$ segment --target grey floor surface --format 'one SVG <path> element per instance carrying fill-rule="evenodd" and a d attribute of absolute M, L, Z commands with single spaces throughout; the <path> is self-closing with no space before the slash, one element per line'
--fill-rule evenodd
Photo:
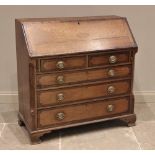
<path fill-rule="evenodd" d="M 17 118 L 18 104 L 14 103 L 8 104 L 4 104 L 0 103 L 0 149 L 42 149 L 58 150 L 63 149 L 72 149 L 70 150 L 77 149 L 81 150 L 84 149 L 90 150 L 95 149 L 107 150 L 112 149 L 121 150 L 128 150 L 151 149 L 155 149 L 155 103 L 135 103 L 135 112 L 137 115 L 137 121 L 136 126 L 132 127 L 128 127 L 124 126 L 121 122 L 117 121 L 111 121 L 93 124 L 90 125 L 77 127 L 55 131 L 51 133 L 46 135 L 42 138 L 43 142 L 40 144 L 35 145 L 31 145 L 28 135 L 24 127 L 19 127 L 17 123 Z"/>

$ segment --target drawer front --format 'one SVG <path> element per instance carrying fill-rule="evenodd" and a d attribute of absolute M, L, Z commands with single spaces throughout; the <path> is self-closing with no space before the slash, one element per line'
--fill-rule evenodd
<path fill-rule="evenodd" d="M 84 56 L 78 56 L 76 57 L 72 57 L 62 58 L 58 58 L 44 59 L 40 60 L 40 68 L 41 72 L 57 71 L 60 70 L 58 71 L 63 70 L 76 69 L 85 68 L 86 66 L 86 57 Z"/>
<path fill-rule="evenodd" d="M 104 54 L 98 54 L 90 55 L 88 61 L 89 59 L 89 67 L 101 66 L 105 65 L 116 64 L 125 63 L 129 62 L 129 52 L 119 53 L 115 52 L 117 53 L 106 54 L 108 53 Z"/>
<path fill-rule="evenodd" d="M 95 102 L 87 103 L 79 105 L 67 106 L 54 109 L 46 110 L 42 110 L 38 112 L 38 127 L 42 127 L 51 126 L 49 125 L 57 126 L 62 124 L 72 123 L 80 121 L 80 122 L 89 120 L 93 120 L 110 116 L 116 116 L 117 114 L 124 113 L 128 112 L 129 108 L 129 98 L 127 97 L 123 98 L 121 98 L 113 100 L 107 100 Z"/>
<path fill-rule="evenodd" d="M 44 91 L 38 92 L 38 102 L 39 106 L 46 106 L 50 105 L 63 104 L 69 102 L 84 100 L 96 98 L 101 97 L 106 97 L 114 95 L 118 95 L 128 93 L 130 90 L 130 82 L 128 79 L 127 81 L 123 81 L 107 83 L 101 83 L 94 85 L 94 84 L 77 87 L 67 88 L 58 89 L 49 91 Z"/>
<path fill-rule="evenodd" d="M 126 77 L 131 75 L 131 66 L 129 65 L 125 66 L 113 67 L 111 67 L 99 69 L 94 69 L 82 71 L 73 72 L 69 73 L 68 72 L 53 74 L 37 75 L 37 87 L 40 88 L 48 87 L 53 86 L 59 86 L 67 84 L 71 84 L 79 82 L 93 81 L 99 80 L 110 79 L 115 78 Z"/>

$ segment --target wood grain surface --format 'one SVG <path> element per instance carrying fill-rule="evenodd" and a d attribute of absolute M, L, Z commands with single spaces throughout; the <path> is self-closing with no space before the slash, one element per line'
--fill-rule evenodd
<path fill-rule="evenodd" d="M 40 142 L 40 137 L 46 133 L 48 133 L 52 130 L 91 123 L 94 122 L 116 119 L 120 119 L 129 126 L 135 125 L 136 117 L 134 113 L 134 106 L 133 83 L 134 75 L 135 55 L 138 49 L 138 48 L 126 18 L 117 16 L 103 16 L 99 17 L 78 17 L 56 18 L 47 18 L 15 19 L 16 35 L 17 67 L 18 75 L 19 108 L 18 121 L 19 125 L 25 125 L 30 137 L 32 143 L 36 143 Z M 111 62 L 111 57 L 115 58 L 116 62 Z M 64 64 L 61 67 L 57 64 Z M 113 92 L 109 93 L 109 88 Z M 112 70 L 110 74 L 108 72 Z M 110 111 L 108 110 L 110 106 Z"/>
<path fill-rule="evenodd" d="M 113 18 L 92 18 L 95 20 L 90 20 L 89 17 L 86 18 L 81 17 L 73 19 L 68 20 L 64 20 L 60 18 L 60 20 L 54 20 L 50 19 L 41 21 L 36 19 L 26 20 L 23 19 L 19 21 L 23 24 L 23 30 L 25 34 L 29 49 L 28 50 L 30 56 L 38 56 L 66 54 L 78 52 L 82 52 L 98 50 L 103 50 L 119 48 L 127 48 L 131 47 L 136 46 L 135 42 L 130 32 L 127 22 L 125 18 L 111 17 Z"/>
<path fill-rule="evenodd" d="M 129 102 L 129 98 L 122 98 L 120 99 L 111 100 L 105 101 L 101 101 L 97 102 L 87 103 L 80 105 L 69 106 L 55 109 L 44 110 L 39 112 L 38 121 L 38 127 L 42 127 L 52 125 L 52 126 L 66 123 L 76 121 L 81 121 L 81 122 L 85 120 L 90 119 L 102 118 L 116 114 L 119 115 L 117 114 L 128 112 Z M 57 119 L 57 114 L 61 112 L 62 113 L 64 113 L 64 119 L 62 120 Z M 114 106 L 114 110 L 112 112 L 108 112 L 107 107 L 108 105 L 112 105 Z"/>

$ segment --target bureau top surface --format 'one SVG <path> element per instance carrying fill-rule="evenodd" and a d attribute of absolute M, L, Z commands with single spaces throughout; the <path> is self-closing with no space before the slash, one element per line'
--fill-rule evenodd
<path fill-rule="evenodd" d="M 126 18 L 115 16 L 102 16 L 98 17 L 73 17 L 59 18 L 25 19 L 16 19 L 22 25 L 23 33 L 27 47 L 28 52 L 31 57 L 44 56 L 78 53 L 93 51 L 107 50 L 116 49 L 136 47 L 136 43 L 133 37 L 128 24 Z"/>

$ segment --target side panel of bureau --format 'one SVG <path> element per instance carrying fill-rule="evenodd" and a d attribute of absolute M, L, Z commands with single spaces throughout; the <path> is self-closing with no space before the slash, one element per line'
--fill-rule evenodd
<path fill-rule="evenodd" d="M 22 119 L 29 130 L 35 130 L 35 121 L 34 116 L 35 118 L 35 113 L 33 113 L 33 118 L 31 111 L 33 110 L 35 111 L 35 88 L 35 82 L 34 84 L 35 78 L 34 76 L 35 72 L 35 68 L 34 63 L 35 65 L 35 60 L 31 61 L 28 55 L 28 54 L 23 33 L 23 30 L 21 25 L 17 20 L 16 23 L 16 43 L 17 59 L 17 63 L 18 81 L 19 107 L 19 117 L 22 117 Z"/>
<path fill-rule="evenodd" d="M 38 126 L 39 128 L 43 127 L 52 126 L 57 126 L 69 123 L 80 122 L 97 119 L 115 116 L 119 114 L 127 113 L 129 109 L 129 103 L 130 101 L 128 97 L 123 97 L 125 98 L 119 98 L 119 99 L 103 101 L 93 102 L 82 104 L 81 104 L 70 106 L 61 107 L 53 109 L 39 111 L 38 114 Z"/>
<path fill-rule="evenodd" d="M 135 55 L 138 50 L 138 48 L 136 48 L 132 50 L 130 57 L 132 64 L 132 73 L 131 86 L 131 96 L 132 102 L 130 108 L 130 112 L 133 113 L 134 113 L 134 106 L 135 100 L 134 99 L 133 88 L 134 76 L 135 62 Z"/>

